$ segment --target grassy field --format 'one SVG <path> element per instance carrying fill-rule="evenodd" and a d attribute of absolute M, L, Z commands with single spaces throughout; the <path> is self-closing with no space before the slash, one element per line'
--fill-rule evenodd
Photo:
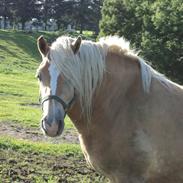
<path fill-rule="evenodd" d="M 0 183 L 13 182 L 39 183 L 46 182 L 52 183 L 59 182 L 67 183 L 65 182 L 97 182 L 108 182 L 97 173 L 87 167 L 78 143 L 69 143 L 66 141 L 55 144 L 48 141 L 32 140 L 30 133 L 36 136 L 39 129 L 39 121 L 41 117 L 41 112 L 38 101 L 38 84 L 35 78 L 35 72 L 41 60 L 40 56 L 37 50 L 36 44 L 36 40 L 40 35 L 44 35 L 48 42 L 51 42 L 61 34 L 57 33 L 39 32 L 33 33 L 28 33 L 0 30 Z M 74 127 L 67 116 L 66 121 L 65 130 L 69 130 L 69 133 L 75 132 Z M 22 131 L 29 134 L 30 138 L 26 139 L 27 136 L 18 136 Z M 13 127 L 10 132 L 9 127 Z M 40 132 L 39 137 L 42 135 Z"/>

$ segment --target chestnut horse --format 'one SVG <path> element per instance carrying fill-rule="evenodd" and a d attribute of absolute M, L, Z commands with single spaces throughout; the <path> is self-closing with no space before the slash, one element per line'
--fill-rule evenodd
<path fill-rule="evenodd" d="M 64 119 L 66 112 L 71 119 L 78 131 L 81 147 L 87 161 L 92 167 L 101 172 L 106 176 L 114 183 L 183 183 L 183 87 L 169 80 L 164 76 L 157 72 L 129 48 L 129 43 L 122 38 L 115 37 L 111 37 L 100 39 L 99 42 L 85 41 L 79 37 L 75 39 L 68 37 L 60 36 L 50 47 L 42 36 L 38 38 L 38 48 L 42 56 L 42 62 L 37 71 L 37 75 L 40 85 L 40 91 L 42 99 L 43 117 L 41 121 L 42 128 L 46 135 L 53 137 L 60 135 L 64 127 Z"/>

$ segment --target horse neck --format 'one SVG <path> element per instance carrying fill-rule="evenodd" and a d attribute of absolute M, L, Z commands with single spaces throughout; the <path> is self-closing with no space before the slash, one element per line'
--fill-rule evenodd
<path fill-rule="evenodd" d="M 122 54 L 118 54 L 112 51 L 109 51 L 106 57 L 106 70 L 101 86 L 97 88 L 92 100 L 93 106 L 92 111 L 91 122 L 88 124 L 85 119 L 84 115 L 81 112 L 81 108 L 78 100 L 69 112 L 69 116 L 80 133 L 87 130 L 85 128 L 90 129 L 89 125 L 94 125 L 98 123 L 102 128 L 102 122 L 105 126 L 106 120 L 113 119 L 117 117 L 117 113 L 119 113 L 119 110 L 124 108 L 125 104 L 130 97 L 130 100 L 140 92 L 142 87 L 141 84 L 139 64 L 137 58 L 130 56 L 126 56 Z"/>

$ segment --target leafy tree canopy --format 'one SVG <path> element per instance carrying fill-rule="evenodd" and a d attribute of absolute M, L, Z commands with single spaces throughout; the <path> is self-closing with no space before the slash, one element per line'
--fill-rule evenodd
<path fill-rule="evenodd" d="M 105 0 L 102 10 L 102 19 L 100 23 L 100 36 L 108 35 L 112 35 L 116 34 L 122 36 L 131 41 L 131 42 L 137 49 L 141 50 L 141 55 L 147 59 L 152 61 L 154 66 L 158 68 L 159 70 L 175 80 L 183 83 L 183 16 L 183 0 L 141 0 Z"/>

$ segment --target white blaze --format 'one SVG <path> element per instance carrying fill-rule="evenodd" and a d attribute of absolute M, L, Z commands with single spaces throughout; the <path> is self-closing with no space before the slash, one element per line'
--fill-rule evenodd
<path fill-rule="evenodd" d="M 56 95 L 57 83 L 58 78 L 59 74 L 59 73 L 55 65 L 53 64 L 51 64 L 49 68 L 50 80 L 51 95 Z"/>

